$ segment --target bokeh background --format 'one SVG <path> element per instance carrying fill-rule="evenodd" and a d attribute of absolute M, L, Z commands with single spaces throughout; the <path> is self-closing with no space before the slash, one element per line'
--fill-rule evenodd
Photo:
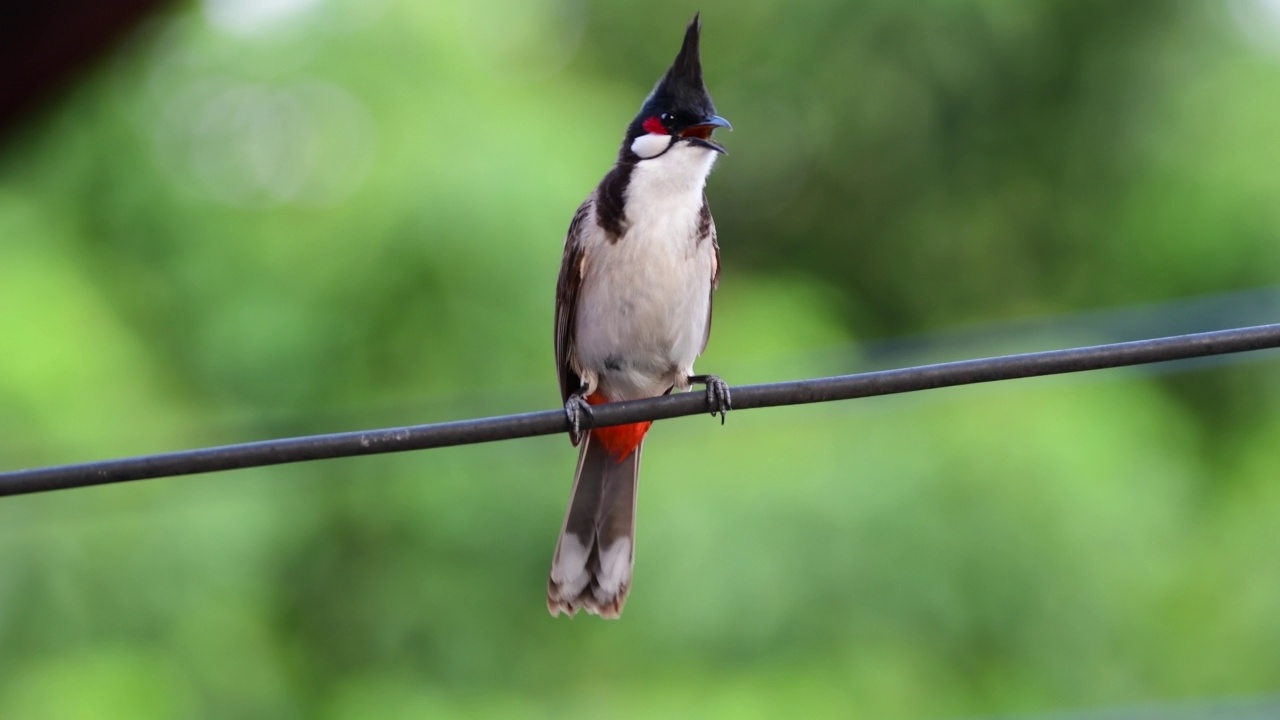
<path fill-rule="evenodd" d="M 725 262 L 711 344 L 698 368 L 743 384 L 1276 321 L 1280 305 L 1280 3 L 1273 1 L 856 2 L 488 0 L 209 0 L 166 4 L 0 145 L 0 468 L 12 469 L 300 434 L 400 425 L 555 407 L 551 304 L 564 231 L 575 208 L 611 163 L 624 127 L 677 49 L 685 21 L 702 9 L 707 83 L 736 130 L 709 186 Z M 543 583 L 577 457 L 563 436 L 9 498 L 0 503 L 0 717 L 17 719 L 561 717 L 1001 717 L 1264 697 L 1280 691 L 1280 361 L 1262 355 L 765 411 L 659 422 L 646 449 L 635 586 L 621 623 L 547 617 Z"/>

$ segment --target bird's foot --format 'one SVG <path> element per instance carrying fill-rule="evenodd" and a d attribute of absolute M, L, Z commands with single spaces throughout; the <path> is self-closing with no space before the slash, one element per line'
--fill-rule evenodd
<path fill-rule="evenodd" d="M 572 444 L 576 446 L 581 442 L 583 428 L 589 429 L 592 423 L 593 415 L 590 404 L 586 400 L 582 393 L 575 393 L 569 397 L 564 406 L 566 416 L 570 426 L 569 432 Z"/>
<path fill-rule="evenodd" d="M 689 383 L 705 384 L 708 405 L 712 416 L 719 415 L 723 425 L 726 413 L 731 409 L 731 399 L 728 385 L 716 375 L 699 375 L 689 376 Z"/>

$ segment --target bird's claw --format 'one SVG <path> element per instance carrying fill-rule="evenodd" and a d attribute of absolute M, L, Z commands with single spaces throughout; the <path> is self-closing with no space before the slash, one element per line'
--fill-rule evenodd
<path fill-rule="evenodd" d="M 727 411 L 732 410 L 730 392 L 727 384 L 717 376 L 713 375 L 691 376 L 690 381 L 704 384 L 706 388 L 706 395 L 710 413 L 713 417 L 719 415 L 723 426 Z"/>
<path fill-rule="evenodd" d="M 585 419 L 585 424 L 589 429 L 593 415 L 590 405 L 581 394 L 574 394 L 569 397 L 565 404 L 565 413 L 570 426 L 569 430 L 571 441 L 576 447 L 582 439 L 583 420 Z"/>

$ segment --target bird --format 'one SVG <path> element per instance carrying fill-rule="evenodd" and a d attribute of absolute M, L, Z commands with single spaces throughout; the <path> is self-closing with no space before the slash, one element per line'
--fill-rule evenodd
<path fill-rule="evenodd" d="M 555 352 L 560 388 L 573 444 L 580 447 L 573 488 L 549 572 L 547 603 L 550 614 L 573 616 L 579 610 L 608 619 L 619 618 L 632 583 L 637 486 L 643 440 L 651 422 L 590 429 L 591 405 L 659 396 L 705 384 L 709 409 L 723 419 L 731 404 L 729 389 L 718 376 L 694 374 L 693 363 L 707 346 L 712 316 L 712 296 L 719 282 L 720 254 L 715 226 L 705 193 L 706 181 L 717 159 L 728 152 L 711 137 L 716 129 L 733 130 L 729 122 L 719 116 L 704 83 L 700 54 L 701 20 L 697 13 L 687 26 L 679 52 L 627 128 L 616 162 L 577 210 L 568 229 L 556 290 Z"/>

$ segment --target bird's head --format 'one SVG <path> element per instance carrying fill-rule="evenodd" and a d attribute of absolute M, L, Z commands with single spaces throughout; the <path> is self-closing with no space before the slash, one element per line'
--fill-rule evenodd
<path fill-rule="evenodd" d="M 639 113 L 629 127 L 621 152 L 624 159 L 641 160 L 656 158 L 676 146 L 686 144 L 713 152 L 726 153 L 725 149 L 711 138 L 716 128 L 732 129 L 729 122 L 716 114 L 715 106 L 703 82 L 699 48 L 700 32 L 700 17 L 696 14 L 687 28 L 681 48 L 673 63 L 646 99 Z"/>

